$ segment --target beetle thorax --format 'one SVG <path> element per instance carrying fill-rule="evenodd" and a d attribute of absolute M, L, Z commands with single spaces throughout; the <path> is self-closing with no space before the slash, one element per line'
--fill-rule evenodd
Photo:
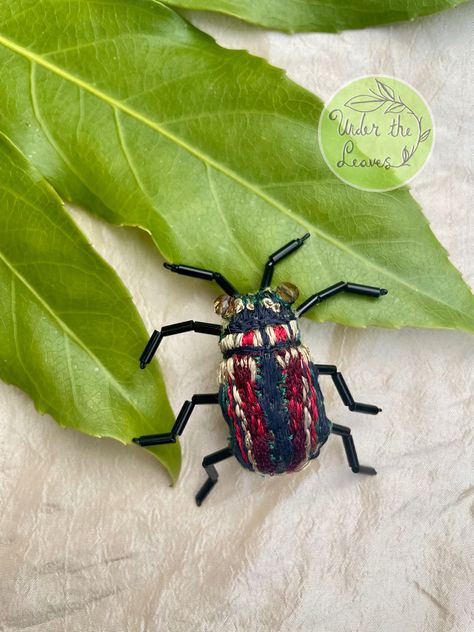
<path fill-rule="evenodd" d="M 233 298 L 232 313 L 225 319 L 229 322 L 224 329 L 219 343 L 221 351 L 225 354 L 239 349 L 256 350 L 292 345 L 293 346 L 300 344 L 299 329 L 296 316 L 289 302 L 285 301 L 275 292 L 268 288 L 253 294 L 248 294 Z"/>

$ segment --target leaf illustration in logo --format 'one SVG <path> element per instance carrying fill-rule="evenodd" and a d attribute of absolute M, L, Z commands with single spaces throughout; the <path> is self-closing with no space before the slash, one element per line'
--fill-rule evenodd
<path fill-rule="evenodd" d="M 378 88 L 380 95 L 385 98 L 387 97 L 392 100 L 395 100 L 395 94 L 392 88 L 391 87 L 376 79 L 376 81 Z"/>
<path fill-rule="evenodd" d="M 402 155 L 403 163 L 405 163 L 409 160 L 410 156 L 410 154 L 406 146 L 405 146 L 402 152 Z"/>
<path fill-rule="evenodd" d="M 353 97 L 344 104 L 351 109 L 358 112 L 371 112 L 375 111 L 381 107 L 385 101 L 385 99 L 375 98 L 370 95 L 358 95 Z"/>
<path fill-rule="evenodd" d="M 420 137 L 419 142 L 423 142 L 428 139 L 429 135 L 430 135 L 431 129 L 427 129 Z"/>
<path fill-rule="evenodd" d="M 399 113 L 403 112 L 406 108 L 405 104 L 399 103 L 392 103 L 385 111 L 385 113 Z"/>

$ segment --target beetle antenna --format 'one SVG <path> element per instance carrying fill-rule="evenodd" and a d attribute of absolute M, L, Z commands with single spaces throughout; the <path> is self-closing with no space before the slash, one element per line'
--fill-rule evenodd
<path fill-rule="evenodd" d="M 263 289 L 271 284 L 275 265 L 281 261 L 303 245 L 306 240 L 310 237 L 310 233 L 306 233 L 303 237 L 292 240 L 271 255 L 269 257 L 265 267 L 264 272 L 260 286 L 260 289 Z"/>

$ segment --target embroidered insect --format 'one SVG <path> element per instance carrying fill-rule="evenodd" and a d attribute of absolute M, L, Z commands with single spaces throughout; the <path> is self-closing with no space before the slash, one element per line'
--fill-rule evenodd
<path fill-rule="evenodd" d="M 140 359 L 142 370 L 150 362 L 164 337 L 190 331 L 218 336 L 223 359 L 218 370 L 219 392 L 214 394 L 198 394 L 185 401 L 170 432 L 133 438 L 134 442 L 144 447 L 176 442 L 177 436 L 181 435 L 195 406 L 203 404 L 219 404 L 230 433 L 227 447 L 204 457 L 202 464 L 209 477 L 195 496 L 197 504 L 201 504 L 219 479 L 215 464 L 234 455 L 244 468 L 270 476 L 298 471 L 315 459 L 331 433 L 341 436 L 349 465 L 354 473 L 376 474 L 375 468 L 359 464 L 350 428 L 334 423 L 327 418 L 319 380 L 320 375 L 330 375 L 343 402 L 351 411 L 375 415 L 381 411 L 377 406 L 355 402 L 342 375 L 335 366 L 314 364 L 307 349 L 301 342 L 298 319 L 311 308 L 341 292 L 346 292 L 376 298 L 388 293 L 386 289 L 346 282 L 340 282 L 312 295 L 295 309 L 293 305 L 300 292 L 292 283 L 281 283 L 274 289 L 270 288 L 276 264 L 301 247 L 310 234 L 293 240 L 268 257 L 259 291 L 243 295 L 220 273 L 188 266 L 165 263 L 165 267 L 176 273 L 216 282 L 225 293 L 215 300 L 215 312 L 225 320 L 222 325 L 193 321 L 189 321 L 168 325 L 153 333 Z"/>

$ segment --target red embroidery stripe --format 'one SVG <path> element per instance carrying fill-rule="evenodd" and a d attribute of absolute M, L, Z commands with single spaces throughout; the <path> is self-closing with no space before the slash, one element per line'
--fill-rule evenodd
<path fill-rule="evenodd" d="M 292 471 L 300 465 L 306 458 L 306 435 L 304 427 L 303 386 L 301 364 L 302 360 L 300 354 L 296 357 L 291 356 L 287 367 L 284 371 L 285 375 L 286 398 L 288 402 L 289 423 L 290 427 L 289 431 L 293 436 L 291 442 L 293 450 L 293 455 L 291 463 L 288 468 L 288 471 Z M 280 355 L 285 355 L 284 350 Z"/>
<path fill-rule="evenodd" d="M 250 331 L 244 334 L 242 338 L 242 346 L 249 346 L 253 345 L 254 333 Z"/>
<path fill-rule="evenodd" d="M 252 382 L 250 369 L 245 365 L 241 365 L 240 358 L 234 362 L 235 384 L 241 398 L 241 407 L 245 415 L 250 433 L 252 438 L 252 453 L 255 460 L 257 469 L 262 472 L 267 472 L 272 471 L 273 466 L 270 456 L 270 447 L 268 442 L 272 440 L 272 436 L 268 431 L 265 425 L 263 412 L 257 397 L 255 389 L 255 383 Z"/>
<path fill-rule="evenodd" d="M 274 327 L 274 329 L 275 335 L 278 341 L 286 341 L 287 339 L 287 334 L 284 327 L 279 325 Z"/>

